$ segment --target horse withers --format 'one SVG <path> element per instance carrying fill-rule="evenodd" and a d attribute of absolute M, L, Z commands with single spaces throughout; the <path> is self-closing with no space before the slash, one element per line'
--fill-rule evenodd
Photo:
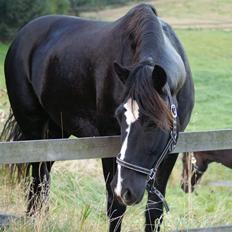
<path fill-rule="evenodd" d="M 116 158 L 102 159 L 103 171 L 106 182 L 107 196 L 107 211 L 110 221 L 109 231 L 120 231 L 122 218 L 127 206 L 139 203 L 144 195 L 145 189 L 149 189 L 146 213 L 146 220 L 145 231 L 151 231 L 155 229 L 155 220 L 162 217 L 164 197 L 167 182 L 178 154 L 167 156 L 175 145 L 179 132 L 184 130 L 189 122 L 194 102 L 194 89 L 189 64 L 183 48 L 172 28 L 157 16 L 157 12 L 151 5 L 140 4 L 129 11 L 126 15 L 114 22 L 102 22 L 67 16 L 45 16 L 34 20 L 23 27 L 19 32 L 10 47 L 5 60 L 5 69 L 6 85 L 13 114 L 6 124 L 3 134 L 9 134 L 8 139 L 19 140 L 28 140 L 48 138 L 66 138 L 72 135 L 79 137 L 120 135 L 122 144 L 116 163 Z M 53 162 L 31 163 L 33 181 L 29 192 L 27 212 L 30 216 L 40 209 L 38 202 L 42 195 L 48 195 L 50 173 Z M 40 185 L 44 183 L 47 191 L 42 191 Z"/>
<path fill-rule="evenodd" d="M 206 151 L 202 151 L 191 153 L 187 153 L 183 155 L 182 160 L 183 168 L 182 173 L 181 186 L 182 190 L 186 193 L 195 191 L 194 190 L 196 185 L 200 180 L 203 175 L 206 171 L 208 167 L 209 164 L 213 162 L 219 163 L 229 168 L 232 168 L 232 149 L 227 149 L 229 150 L 220 150 Z"/>

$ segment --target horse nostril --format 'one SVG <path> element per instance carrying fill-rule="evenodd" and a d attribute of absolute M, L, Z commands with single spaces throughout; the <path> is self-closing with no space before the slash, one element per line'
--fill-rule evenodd
<path fill-rule="evenodd" d="M 123 195 L 123 199 L 128 200 L 131 198 L 131 192 L 128 190 L 126 190 Z"/>
<path fill-rule="evenodd" d="M 127 188 L 123 194 L 122 193 L 122 198 L 125 204 L 126 203 L 128 205 L 135 203 L 136 199 L 136 198 L 132 192 L 128 189 Z"/>

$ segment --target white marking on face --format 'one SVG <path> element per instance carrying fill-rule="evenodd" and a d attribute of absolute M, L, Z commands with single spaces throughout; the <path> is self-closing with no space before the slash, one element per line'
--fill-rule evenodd
<path fill-rule="evenodd" d="M 128 126 L 126 130 L 126 136 L 123 142 L 120 152 L 120 159 L 123 160 L 125 159 L 126 149 L 127 151 L 128 139 L 131 127 L 131 124 L 135 122 L 139 117 L 139 107 L 136 101 L 129 98 L 127 102 L 124 105 L 125 110 L 126 110 L 124 114 L 126 119 L 126 122 Z M 121 165 L 118 164 L 117 167 L 118 173 L 117 180 L 117 184 L 115 190 L 116 195 L 120 196 L 121 195 L 122 183 L 123 180 L 121 176 Z"/>

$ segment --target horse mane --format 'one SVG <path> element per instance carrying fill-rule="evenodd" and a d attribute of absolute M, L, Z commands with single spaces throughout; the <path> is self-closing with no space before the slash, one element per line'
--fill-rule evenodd
<path fill-rule="evenodd" d="M 159 128 L 168 129 L 172 126 L 172 115 L 166 103 L 154 87 L 152 74 L 155 64 L 149 64 L 149 59 L 151 59 L 154 63 L 161 55 L 164 44 L 164 38 L 160 23 L 157 17 L 158 15 L 154 7 L 148 4 L 142 4 L 138 5 L 129 11 L 120 21 L 119 25 L 123 31 L 122 42 L 122 47 L 127 47 L 129 46 L 133 54 L 129 64 L 132 68 L 127 83 L 128 83 L 126 95 L 137 101 L 140 108 L 140 112 L 144 115 L 149 117 Z"/>
<path fill-rule="evenodd" d="M 158 92 L 154 87 L 153 79 L 152 74 L 154 66 L 148 65 L 145 60 L 145 65 L 143 61 L 137 65 L 130 74 L 128 78 L 127 85 L 127 90 L 126 94 L 128 98 L 131 98 L 135 100 L 139 106 L 140 112 L 144 115 L 150 118 L 159 128 L 164 129 L 170 129 L 173 121 L 173 117 L 169 108 Z"/>
<path fill-rule="evenodd" d="M 134 8 L 130 11 L 128 13 L 125 17 L 124 26 L 125 24 L 124 31 L 124 37 L 129 40 L 132 49 L 134 54 L 133 61 L 137 63 L 142 60 L 146 59 L 146 57 L 151 57 L 154 59 L 160 53 L 160 49 L 164 43 L 164 39 L 160 23 L 157 17 L 158 16 L 157 12 L 153 6 L 146 4 L 140 4 Z"/>

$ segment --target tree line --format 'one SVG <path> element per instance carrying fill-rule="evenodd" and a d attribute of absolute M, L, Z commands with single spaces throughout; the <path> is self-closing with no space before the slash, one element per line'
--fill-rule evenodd
<path fill-rule="evenodd" d="M 106 5 L 117 4 L 122 4 L 128 2 L 128 0 L 0 0 L 0 41 L 8 41 L 12 40 L 14 36 L 18 29 L 34 18 L 42 15 L 53 14 L 67 14 L 74 15 L 78 16 L 82 11 L 100 9 Z"/>

